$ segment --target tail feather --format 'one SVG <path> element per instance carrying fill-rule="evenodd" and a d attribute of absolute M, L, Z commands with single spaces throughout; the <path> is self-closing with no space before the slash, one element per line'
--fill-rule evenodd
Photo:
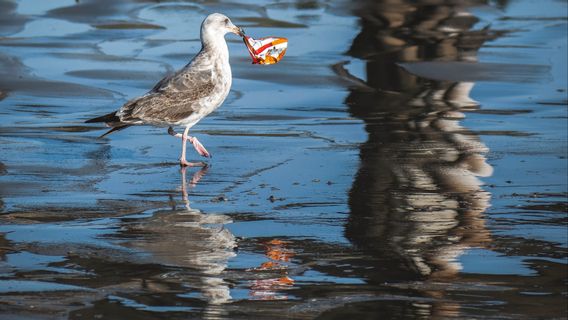
<path fill-rule="evenodd" d="M 116 112 L 113 112 L 102 116 L 91 119 L 85 121 L 85 123 L 96 123 L 105 122 L 108 126 L 112 127 L 111 129 L 99 137 L 100 138 L 104 137 L 116 131 L 119 131 L 124 129 L 130 126 L 130 125 L 121 122 L 120 119 L 116 114 Z"/>
<path fill-rule="evenodd" d="M 131 125 L 129 125 L 123 124 L 125 125 L 121 125 L 113 127 L 108 131 L 99 137 L 100 138 L 102 138 L 116 131 L 119 131 L 127 128 Z"/>
<path fill-rule="evenodd" d="M 120 118 L 116 115 L 116 112 L 113 112 L 102 116 L 91 119 L 85 121 L 85 123 L 95 123 L 102 122 L 111 123 L 115 123 L 120 122 Z"/>

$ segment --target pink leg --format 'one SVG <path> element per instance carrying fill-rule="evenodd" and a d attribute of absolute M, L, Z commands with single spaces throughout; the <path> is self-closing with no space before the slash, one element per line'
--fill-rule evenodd
<path fill-rule="evenodd" d="M 198 166 L 201 167 L 205 166 L 206 164 L 202 162 L 193 163 L 186 160 L 186 144 L 187 140 L 190 140 L 188 134 L 189 130 L 188 126 L 184 131 L 183 135 L 181 136 L 182 140 L 182 153 L 179 160 L 180 160 L 180 165 L 183 167 L 187 166 L 192 167 Z M 178 136 L 172 128 L 171 127 L 167 130 L 171 135 Z"/>
<path fill-rule="evenodd" d="M 200 142 L 196 137 L 188 136 L 189 128 L 186 128 L 183 135 L 174 131 L 173 128 L 169 127 L 168 129 L 168 133 L 173 136 L 176 137 L 184 139 L 184 135 L 186 141 L 189 140 L 193 145 L 195 149 L 200 155 L 204 157 L 210 158 L 212 157 L 211 155 Z M 183 142 L 183 146 L 182 153 L 184 149 L 185 151 L 185 142 Z"/>
<path fill-rule="evenodd" d="M 212 156 L 198 140 L 196 137 L 188 137 L 188 139 L 193 145 L 196 151 L 202 156 L 207 158 L 211 158 Z"/>

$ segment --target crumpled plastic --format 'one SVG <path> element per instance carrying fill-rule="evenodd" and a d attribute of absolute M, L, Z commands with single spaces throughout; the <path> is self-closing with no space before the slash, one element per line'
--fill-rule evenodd
<path fill-rule="evenodd" d="M 243 39 L 251 56 L 253 64 L 274 64 L 278 62 L 282 59 L 286 52 L 288 41 L 286 38 L 276 37 L 267 37 L 258 39 L 254 39 L 248 36 L 244 36 Z"/>

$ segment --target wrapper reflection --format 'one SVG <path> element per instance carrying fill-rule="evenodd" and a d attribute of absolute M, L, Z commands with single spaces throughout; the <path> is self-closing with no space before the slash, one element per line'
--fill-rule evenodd
<path fill-rule="evenodd" d="M 258 267 L 246 271 L 255 272 L 260 279 L 250 281 L 250 290 L 249 295 L 253 298 L 259 300 L 284 300 L 289 299 L 287 295 L 280 293 L 284 290 L 291 289 L 295 282 L 288 274 L 288 264 L 291 259 L 295 255 L 294 251 L 287 247 L 287 242 L 277 239 L 273 239 L 264 243 L 266 258 L 270 260 L 263 263 Z"/>

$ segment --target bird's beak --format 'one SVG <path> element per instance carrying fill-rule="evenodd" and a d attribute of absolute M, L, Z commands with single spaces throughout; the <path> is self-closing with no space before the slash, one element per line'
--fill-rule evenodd
<path fill-rule="evenodd" d="M 235 26 L 231 27 L 231 32 L 242 37 L 246 36 L 245 35 L 245 33 L 243 29 L 239 27 Z"/>

